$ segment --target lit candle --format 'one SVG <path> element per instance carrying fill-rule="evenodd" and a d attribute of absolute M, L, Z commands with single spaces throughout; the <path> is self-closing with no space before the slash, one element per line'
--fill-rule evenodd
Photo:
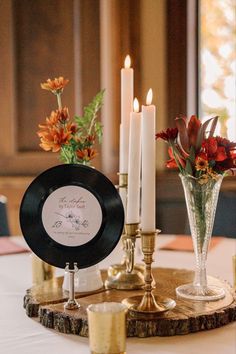
<path fill-rule="evenodd" d="M 133 96 L 133 92 L 134 76 L 133 69 L 129 66 L 131 66 L 131 60 L 128 54 L 125 59 L 124 66 L 121 70 L 121 116 L 120 139 L 120 173 L 128 173 L 128 163 L 129 141 L 130 119 L 130 113 L 132 112 Z"/>
<path fill-rule="evenodd" d="M 156 227 L 155 218 L 155 202 L 156 204 L 155 195 L 155 130 L 155 106 L 151 105 L 152 101 L 152 92 L 151 88 L 148 92 L 146 100 L 146 106 L 142 106 L 142 124 L 141 122 L 142 135 L 141 139 L 142 143 L 142 190 L 141 213 L 141 224 L 142 232 L 151 232 L 155 231 Z"/>
<path fill-rule="evenodd" d="M 140 219 L 139 208 L 140 210 L 140 179 L 141 157 L 141 113 L 139 113 L 139 101 L 135 97 L 133 106 L 135 111 L 130 114 L 130 125 L 129 148 L 129 153 L 128 176 L 128 188 L 127 211 L 127 219 L 126 221 L 128 224 L 133 223 L 139 223 Z"/>

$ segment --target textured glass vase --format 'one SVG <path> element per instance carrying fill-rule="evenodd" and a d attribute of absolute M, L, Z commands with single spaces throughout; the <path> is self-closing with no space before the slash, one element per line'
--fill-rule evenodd
<path fill-rule="evenodd" d="M 223 289 L 213 285 L 208 285 L 206 273 L 206 265 L 208 250 L 211 238 L 219 192 L 223 178 L 223 175 L 217 175 L 213 178 L 199 179 L 189 176 L 180 175 L 184 191 L 192 239 L 196 262 L 195 277 L 193 283 L 179 286 L 176 290 L 177 295 L 183 298 L 193 300 L 202 300 L 206 301 L 217 300 L 224 297 L 225 293 Z"/>

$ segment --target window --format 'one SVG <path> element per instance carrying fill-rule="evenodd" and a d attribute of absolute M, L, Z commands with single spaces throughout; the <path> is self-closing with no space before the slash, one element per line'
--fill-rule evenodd
<path fill-rule="evenodd" d="M 203 117 L 220 115 L 219 126 L 217 133 L 229 138 L 231 140 L 236 140 L 236 0 L 201 0 L 199 3 L 199 72 L 199 115 Z"/>

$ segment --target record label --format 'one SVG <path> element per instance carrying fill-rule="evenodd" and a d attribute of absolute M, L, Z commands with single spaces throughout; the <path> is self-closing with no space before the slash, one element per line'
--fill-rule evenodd
<path fill-rule="evenodd" d="M 86 243 L 95 237 L 101 227 L 102 219 L 102 211 L 99 203 L 95 196 L 86 189 L 79 186 L 65 186 L 60 188 L 59 188 L 50 194 L 43 205 L 42 214 L 42 219 L 43 225 L 47 233 L 52 239 L 61 244 L 67 246 L 80 246 Z"/>

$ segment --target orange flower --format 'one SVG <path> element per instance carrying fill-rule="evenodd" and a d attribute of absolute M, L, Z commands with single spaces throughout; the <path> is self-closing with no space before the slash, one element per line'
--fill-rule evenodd
<path fill-rule="evenodd" d="M 39 124 L 38 127 L 43 130 L 48 129 L 48 127 L 52 127 L 56 126 L 59 120 L 59 118 L 58 111 L 52 111 L 49 117 L 46 117 L 46 119 L 45 124 Z"/>
<path fill-rule="evenodd" d="M 38 136 L 40 137 L 41 142 L 40 147 L 46 151 L 49 151 L 56 152 L 60 151 L 62 145 L 67 145 L 72 137 L 71 132 L 72 134 L 71 128 L 72 124 L 67 125 L 69 126 L 57 128 L 58 127 L 51 127 L 45 128 L 45 129 L 38 132 Z"/>
<path fill-rule="evenodd" d="M 78 150 L 77 149 L 76 154 L 79 160 L 88 161 L 92 160 L 97 154 L 97 151 L 94 149 L 88 148 L 86 148 L 82 150 Z"/>
<path fill-rule="evenodd" d="M 202 157 L 204 156 L 200 157 L 202 156 L 197 156 L 195 162 L 195 167 L 197 171 L 205 171 L 208 167 L 208 163 L 207 158 Z"/>
<path fill-rule="evenodd" d="M 53 79 L 55 80 L 48 79 L 45 83 L 41 83 L 41 88 L 53 92 L 51 93 L 57 94 L 62 93 L 62 92 L 64 88 L 68 83 L 70 81 L 67 79 L 63 79 L 65 78 L 61 76 L 58 78 Z"/>
<path fill-rule="evenodd" d="M 66 107 L 62 108 L 64 109 L 53 111 L 51 112 L 50 117 L 46 117 L 46 119 L 45 124 L 39 124 L 38 127 L 42 130 L 46 130 L 49 128 L 58 127 L 62 124 L 68 123 L 69 119 L 69 115 L 68 108 Z"/>

